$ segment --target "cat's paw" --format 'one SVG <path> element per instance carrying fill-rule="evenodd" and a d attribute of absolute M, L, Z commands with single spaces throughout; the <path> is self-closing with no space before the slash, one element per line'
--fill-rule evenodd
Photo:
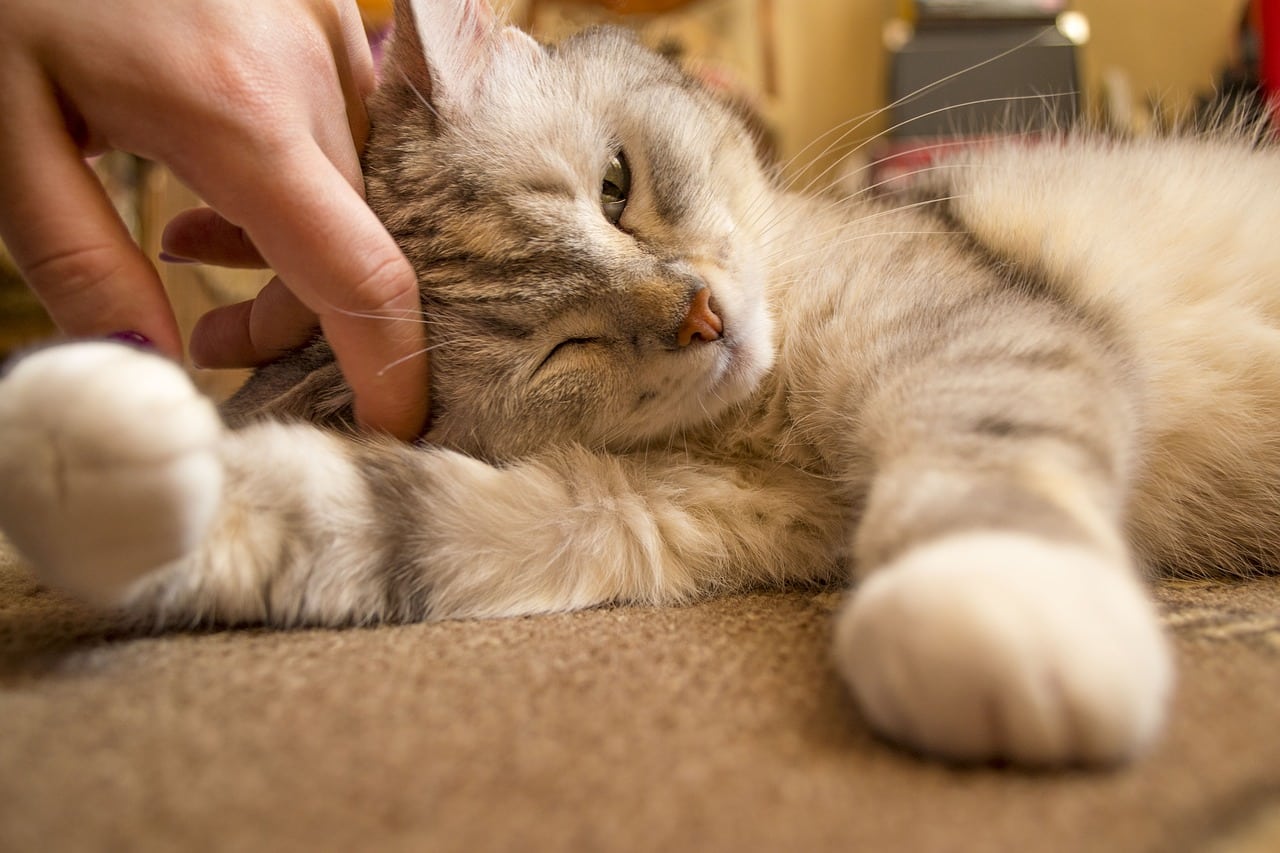
<path fill-rule="evenodd" d="M 1153 608 L 1128 570 L 1089 550 L 1012 534 L 977 533 L 954 536 L 914 549 L 868 579 L 845 606 L 836 633 L 836 659 L 869 723 L 880 733 L 896 742 L 954 761 L 1008 760 L 1029 765 L 1106 764 L 1130 759 L 1150 743 L 1162 724 L 1172 679 L 1170 656 Z"/>
<path fill-rule="evenodd" d="M 212 517 L 221 493 L 222 467 L 215 448 L 223 428 L 211 403 L 197 392 L 177 364 L 120 344 L 91 342 L 57 346 L 36 352 L 15 364 L 0 383 L 0 527 L 44 581 L 100 603 L 114 603 L 128 584 L 144 573 L 182 557 L 200 540 Z"/>

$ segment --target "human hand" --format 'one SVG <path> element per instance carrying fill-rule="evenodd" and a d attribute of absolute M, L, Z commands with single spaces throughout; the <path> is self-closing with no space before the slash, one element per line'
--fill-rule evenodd
<path fill-rule="evenodd" d="M 0 233 L 23 274 L 63 330 L 82 337 L 136 330 L 169 356 L 181 355 L 181 339 L 156 271 L 136 247 L 82 158 L 113 147 L 165 164 L 212 207 L 180 216 L 165 233 L 166 250 L 192 259 L 234 265 L 269 264 L 279 276 L 254 301 L 212 312 L 201 321 L 191 343 L 194 357 L 206 367 L 263 363 L 305 340 L 318 320 L 354 393 L 359 422 L 407 439 L 418 435 L 426 414 L 427 367 L 415 273 L 365 203 L 357 150 L 368 128 L 362 100 L 373 88 L 372 64 L 356 8 L 347 0 L 197 0 L 157 4 L 149 0 L 105 0 L 73 7 L 36 0 L 5 0 L 0 9 Z"/>

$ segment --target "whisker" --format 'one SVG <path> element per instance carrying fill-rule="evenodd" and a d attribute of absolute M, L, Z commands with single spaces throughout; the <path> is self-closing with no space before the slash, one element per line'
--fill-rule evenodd
<path fill-rule="evenodd" d="M 861 142 L 841 159 L 836 161 L 808 182 L 798 193 L 802 195 L 810 191 L 815 183 L 820 180 L 850 156 L 877 139 L 913 121 L 955 109 L 988 103 L 1007 102 L 1041 98 L 1045 96 L 1037 95 L 1009 96 L 979 100 L 949 105 L 895 125 Z M 762 192 L 748 209 L 743 221 L 744 227 L 752 228 L 758 226 L 763 230 L 769 229 L 781 214 L 770 210 L 769 203 L 778 194 L 794 191 L 788 187 L 769 192 Z M 944 139 L 878 158 L 853 171 L 850 175 L 856 175 L 899 156 L 951 146 L 963 146 L 971 144 L 971 140 Z M 1029 130 L 1013 134 L 1001 134 L 1001 138 L 1020 139 L 1033 135 Z M 761 218 L 770 213 L 771 217 L 761 225 Z M 1068 96 L 1076 93 L 1058 93 L 1058 96 Z M 751 210 L 757 202 L 761 203 L 759 209 Z"/>
<path fill-rule="evenodd" d="M 421 92 L 402 69 L 400 75 L 401 79 L 414 95 L 418 101 L 442 123 L 445 123 L 444 118 L 427 99 L 423 96 Z"/>
<path fill-rule="evenodd" d="M 346 316 L 356 318 L 395 322 L 407 322 L 425 325 L 429 323 L 424 312 L 420 310 L 408 309 L 381 309 L 377 311 L 355 311 L 339 308 L 335 306 L 333 310 Z"/>
<path fill-rule="evenodd" d="M 837 209 L 848 206 L 852 206 L 852 203 L 879 188 L 893 183 L 933 172 L 948 171 L 959 169 L 978 168 L 977 164 L 959 163 L 947 163 L 945 164 L 932 164 L 916 169 L 899 173 L 892 176 L 867 185 L 851 193 L 832 203 L 832 209 Z"/>
<path fill-rule="evenodd" d="M 836 211 L 854 206 L 867 195 L 884 186 L 920 175 L 937 171 L 948 171 L 958 169 L 977 168 L 977 164 L 951 162 L 949 163 L 933 163 L 917 169 L 900 173 L 865 186 L 853 192 L 848 193 L 830 203 L 827 210 Z M 880 163 L 890 161 L 893 157 L 887 157 L 849 174 L 854 176 Z M 783 214 L 778 212 L 764 227 L 769 228 L 779 220 Z M 932 146 L 924 146 L 917 150 L 926 150 Z M 845 225 L 856 224 L 856 220 Z"/>
<path fill-rule="evenodd" d="M 899 129 L 919 120 L 962 108 L 997 103 L 1011 103 L 1029 100 L 1044 100 L 1049 98 L 1076 97 L 1079 93 L 1075 91 L 1055 93 L 1007 96 L 977 99 L 941 107 L 904 120 L 885 129 L 860 142 L 844 156 L 861 150 L 871 143 Z M 809 192 L 815 184 L 828 174 L 839 164 L 838 160 L 809 181 L 799 192 L 803 194 Z"/>
<path fill-rule="evenodd" d="M 820 253 L 828 251 L 856 242 L 887 237 L 961 234 L 966 232 L 954 230 L 896 230 L 852 235 L 784 259 L 784 263 L 792 263 L 814 257 Z M 795 284 L 803 280 L 802 275 L 798 273 L 774 279 L 775 284 L 786 285 Z"/>
<path fill-rule="evenodd" d="M 1028 47 L 1048 33 L 1052 31 L 1053 27 L 1045 27 L 1023 41 L 995 55 L 926 84 L 890 103 L 841 123 L 813 140 L 798 152 L 783 165 L 782 169 L 790 168 L 801 155 L 824 138 L 846 126 L 852 124 L 832 145 L 836 144 L 878 116 L 897 107 L 906 105 L 952 80 L 970 73 Z M 812 159 L 811 163 L 818 160 L 831 150 L 831 145 Z M 783 189 L 788 190 L 794 181 Z"/>
<path fill-rule="evenodd" d="M 806 235 L 806 242 L 820 239 L 830 234 L 849 231 L 858 226 L 877 219 L 895 215 L 907 210 L 916 209 L 959 199 L 965 195 L 949 195 L 895 206 L 853 219 L 812 235 Z M 778 258 L 778 253 L 787 250 L 781 247 L 776 252 L 766 256 L 766 263 Z M 830 245 L 842 245 L 841 241 Z M 831 246 L 824 246 L 823 249 L 827 249 Z"/>
<path fill-rule="evenodd" d="M 938 108 L 895 124 L 860 142 L 840 159 L 838 159 L 812 178 L 799 190 L 783 189 L 778 192 L 796 192 L 801 195 L 809 193 L 817 182 L 825 177 L 848 157 L 884 136 L 913 122 L 953 110 L 994 103 L 1010 103 L 1031 100 L 1045 100 L 1049 98 L 1075 97 L 1079 92 L 1071 91 L 1056 93 L 1006 96 L 971 100 Z M 773 212 L 774 219 L 767 220 L 765 225 L 760 225 L 760 218 L 769 211 L 766 205 L 752 218 L 744 220 L 744 225 L 749 228 L 759 226 L 763 229 L 770 227 L 779 214 Z M 966 144 L 966 140 L 945 140 L 912 149 L 908 153 L 927 150 L 935 145 Z M 1007 136 L 1010 138 L 1025 138 L 1034 134 L 1028 130 Z M 878 164 L 897 155 L 890 155 L 873 162 Z M 853 173 L 858 174 L 870 166 L 863 166 Z"/>
<path fill-rule="evenodd" d="M 392 369 L 408 361 L 447 345 L 452 342 L 441 342 L 418 349 L 387 364 L 377 371 L 375 375 L 380 377 Z"/>
<path fill-rule="evenodd" d="M 907 149 L 893 152 L 869 161 L 855 170 L 848 173 L 848 177 L 854 177 L 891 161 L 899 158 L 922 153 L 950 148 L 957 148 L 962 149 L 973 145 L 973 140 L 960 138 L 954 139 L 939 139 L 939 140 Z M 1016 133 L 1001 134 L 1001 140 L 1021 140 L 1036 134 L 1032 131 L 1025 131 Z M 945 165 L 960 166 L 970 164 L 949 163 Z"/>

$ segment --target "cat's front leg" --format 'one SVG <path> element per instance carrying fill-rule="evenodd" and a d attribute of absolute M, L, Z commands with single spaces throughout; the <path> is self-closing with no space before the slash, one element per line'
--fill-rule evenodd
<path fill-rule="evenodd" d="M 11 365 L 0 384 L 0 527 L 45 581 L 97 603 L 113 603 L 128 586 L 149 570 L 184 557 L 201 541 L 219 506 L 223 471 L 217 448 L 224 431 L 212 403 L 197 393 L 178 365 L 119 343 L 89 342 L 54 346 L 34 353 Z"/>
<path fill-rule="evenodd" d="M 892 740 L 938 756 L 961 761 L 1007 760 L 1036 765 L 1111 763 L 1127 759 L 1147 748 L 1162 725 L 1172 678 L 1169 651 L 1123 536 L 1121 520 L 1132 426 L 1123 382 L 1111 380 L 1104 361 L 1074 360 L 1067 350 L 1008 349 L 1006 365 L 987 334 L 978 343 L 983 359 L 961 354 L 944 363 L 926 362 L 885 383 L 885 394 L 867 407 L 869 443 L 876 466 L 855 548 L 861 582 L 839 618 L 835 655 L 867 720 Z"/>
<path fill-rule="evenodd" d="M 1034 765 L 1113 763 L 1133 757 L 1150 744 L 1163 722 L 1171 677 L 1169 657 L 1152 608 L 1124 560 L 1085 545 L 1007 531 L 979 530 L 947 536 L 912 548 L 872 575 L 844 608 L 836 634 L 837 659 L 867 719 L 882 735 L 940 757 L 963 761 L 1007 760 Z"/>
<path fill-rule="evenodd" d="M 228 432 L 179 368 L 159 358 L 116 345 L 86 344 L 53 348 L 22 361 L 0 384 L 0 473 L 6 485 L 0 504 L 0 528 L 10 535 L 41 578 L 92 601 L 127 610 L 153 625 L 194 624 L 336 625 L 429 618 L 504 616 L 568 610 L 613 601 L 667 603 L 763 581 L 833 576 L 844 513 L 824 480 L 769 464 L 724 466 L 699 463 L 685 453 L 617 457 L 572 447 L 502 468 L 445 449 L 408 446 L 388 439 L 346 437 L 305 424 L 261 423 Z"/>
<path fill-rule="evenodd" d="M 130 590 L 127 605 L 161 624 L 195 622 L 344 625 L 353 623 L 465 617 L 498 617 L 563 611 L 611 602 L 676 603 L 708 592 L 777 579 L 831 577 L 837 564 L 835 543 L 845 521 L 838 504 L 821 493 L 821 481 L 798 472 L 697 467 L 682 453 L 678 459 L 616 457 L 571 447 L 502 468 L 441 448 L 412 447 L 388 440 L 348 440 L 305 425 L 259 424 L 228 434 L 219 453 L 226 467 L 223 503 L 203 542 L 184 560 L 153 574 Z"/>
<path fill-rule="evenodd" d="M 363 479 L 348 460 L 347 441 L 304 425 L 263 424 L 238 435 L 225 429 L 212 403 L 199 393 L 179 366 L 156 355 L 112 342 L 81 342 L 39 350 L 13 364 L 0 383 L 0 526 L 41 580 L 96 605 L 124 609 L 154 625 L 208 621 L 291 623 L 307 610 L 312 621 L 349 622 L 378 617 L 382 600 L 349 574 L 360 565 L 361 540 L 347 535 L 361 526 Z M 313 604 L 305 606 L 309 573 L 302 571 L 327 556 L 335 562 L 319 578 Z"/>

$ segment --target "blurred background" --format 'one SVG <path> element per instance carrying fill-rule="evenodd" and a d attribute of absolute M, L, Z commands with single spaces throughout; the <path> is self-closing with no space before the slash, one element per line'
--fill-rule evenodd
<path fill-rule="evenodd" d="M 647 43 L 685 66 L 739 106 L 756 127 L 764 150 L 791 177 L 838 191 L 874 183 L 886 188 L 905 178 L 943 144 L 964 143 L 1005 118 L 1025 133 L 1085 117 L 1127 133 L 1148 133 L 1189 119 L 1226 100 L 1251 104 L 1258 88 L 1263 21 L 1277 22 L 1280 0 L 865 0 L 518 0 L 499 4 L 509 20 L 550 41 L 593 23 L 614 23 L 636 29 Z M 163 225 L 176 212 L 199 202 L 160 167 L 115 153 L 93 163 L 123 217 L 144 249 L 155 258 Z M 160 264 L 184 333 L 208 307 L 250 297 L 267 278 L 265 273 Z M 53 334 L 53 328 L 0 249 L 0 356 Z M 390 19 L 390 0 L 360 0 L 372 43 L 384 39 Z M 197 381 L 217 396 L 231 391 L 243 377 L 233 372 L 198 372 Z M 912 97 L 922 87 L 995 56 L 1000 58 Z M 938 112 L 943 104 L 971 106 Z M 852 129 L 839 140 L 835 128 Z M 1280 47 L 1269 41 L 1271 57 Z"/>

